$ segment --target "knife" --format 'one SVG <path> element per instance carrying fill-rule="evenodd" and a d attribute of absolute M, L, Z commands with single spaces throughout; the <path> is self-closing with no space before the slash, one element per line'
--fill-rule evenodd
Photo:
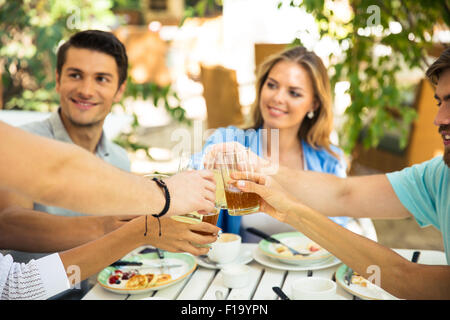
<path fill-rule="evenodd" d="M 309 253 L 301 253 L 294 249 L 283 243 L 279 240 L 275 238 L 274 238 L 267 234 L 257 229 L 250 227 L 246 229 L 246 230 L 251 233 L 262 238 L 267 241 L 283 245 L 284 246 L 287 248 L 295 255 L 309 256 L 311 254 Z"/>
<path fill-rule="evenodd" d="M 273 287 L 272 286 L 272 290 L 282 299 L 280 300 L 290 300 L 290 298 L 284 293 L 280 287 L 275 287 L 277 286 Z"/>
<path fill-rule="evenodd" d="M 144 264 L 141 262 L 126 261 L 122 260 L 119 260 L 110 265 L 110 266 L 115 267 L 126 267 L 130 266 L 145 267 L 156 267 L 154 268 L 162 267 L 162 265 L 160 264 Z M 183 266 L 181 264 L 177 264 L 169 265 L 166 264 L 167 267 L 179 267 Z"/>
<path fill-rule="evenodd" d="M 114 267 L 127 266 L 141 266 L 144 264 L 141 262 L 135 262 L 119 260 L 109 265 Z"/>
<path fill-rule="evenodd" d="M 417 263 L 418 260 L 420 255 L 420 251 L 414 251 L 411 261 L 414 263 Z"/>
<path fill-rule="evenodd" d="M 160 250 L 157 248 L 156 247 L 156 251 L 161 263 L 160 265 L 160 269 L 161 273 L 164 273 L 164 269 L 167 268 L 168 272 L 170 272 L 169 266 L 167 264 L 164 259 L 164 253 Z"/>
<path fill-rule="evenodd" d="M 353 273 L 353 269 L 351 269 L 351 268 L 347 266 L 347 270 L 345 274 L 344 281 L 347 285 L 350 285 L 351 283 L 351 281 Z"/>

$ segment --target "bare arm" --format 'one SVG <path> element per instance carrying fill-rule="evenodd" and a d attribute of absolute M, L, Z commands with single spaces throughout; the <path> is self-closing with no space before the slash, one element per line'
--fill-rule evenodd
<path fill-rule="evenodd" d="M 97 217 L 93 216 L 73 217 L 63 217 L 20 207 L 10 207 L 0 212 L 0 248 L 30 252 L 40 252 L 45 253 L 56 252 L 69 249 L 99 238 L 123 225 L 129 218 L 125 220 L 126 217 L 110 216 Z"/>
<path fill-rule="evenodd" d="M 60 256 L 69 279 L 73 274 L 73 269 L 69 266 L 78 266 L 81 273 L 77 279 L 83 280 L 99 271 L 141 245 L 152 245 L 173 252 L 188 252 L 195 255 L 206 254 L 210 248 L 201 248 L 194 245 L 212 243 L 217 239 L 218 227 L 204 222 L 192 225 L 165 218 L 161 219 L 162 236 L 159 236 L 159 224 L 155 218 L 141 216 L 128 222 L 120 221 L 118 217 L 63 217 L 25 209 L 18 207 L 4 210 L 0 215 L 0 247 L 37 252 L 48 252 L 61 251 Z M 200 235 L 194 231 L 203 231 L 211 235 Z M 90 239 L 98 236 L 98 239 Z M 27 226 L 30 230 L 25 230 Z M 108 233 L 110 229 L 114 230 Z M 30 233 L 21 233 L 26 231 Z"/>
<path fill-rule="evenodd" d="M 12 192 L 4 189 L 0 189 L 0 211 L 9 207 L 14 206 L 19 206 L 23 208 L 30 209 L 34 208 L 33 207 L 33 200 L 23 195 L 16 192 Z"/>
<path fill-rule="evenodd" d="M 163 193 L 156 183 L 148 179 L 124 172 L 106 163 L 79 147 L 33 135 L 22 130 L 12 127 L 0 122 L 0 178 L 0 188 L 20 193 L 36 202 L 67 208 L 76 211 L 102 215 L 111 215 L 157 213 L 161 211 L 165 203 Z M 214 209 L 215 187 L 213 174 L 209 172 L 192 172 L 176 175 L 166 181 L 172 196 L 171 206 L 168 215 L 180 214 L 197 210 L 203 210 L 208 211 Z"/>
<path fill-rule="evenodd" d="M 412 299 L 450 299 L 450 266 L 440 266 L 422 265 L 410 262 L 391 250 L 371 240 L 354 233 L 340 226 L 316 211 L 300 203 L 292 197 L 283 192 L 281 188 L 270 182 L 270 178 L 263 177 L 254 180 L 258 183 L 244 182 L 239 188 L 244 191 L 257 193 L 262 197 L 261 210 L 281 221 L 289 224 L 326 249 L 365 278 L 371 277 L 371 265 L 379 268 L 380 284 L 382 288 L 399 298 Z"/>
<path fill-rule="evenodd" d="M 161 219 L 162 237 L 159 236 L 158 222 L 156 218 L 148 217 L 147 222 L 147 227 L 148 233 L 144 237 L 145 229 L 145 216 L 140 216 L 125 224 L 121 227 L 99 239 L 95 240 L 73 249 L 60 253 L 60 256 L 66 270 L 72 265 L 76 265 L 80 267 L 81 275 L 81 280 L 83 280 L 99 271 L 141 245 L 151 245 L 174 252 L 188 252 L 195 255 L 206 254 L 210 248 L 200 248 L 193 245 L 193 243 L 205 244 L 213 242 L 217 239 L 217 234 L 219 228 L 208 223 L 203 222 L 195 225 L 191 225 L 168 218 Z M 203 236 L 193 232 L 194 230 L 199 231 L 203 231 L 212 234 L 207 236 Z M 69 278 L 72 274 L 68 273 Z"/>
<path fill-rule="evenodd" d="M 288 223 L 325 248 L 365 278 L 372 276 L 373 266 L 379 267 L 380 286 L 387 291 L 397 297 L 407 299 L 450 299 L 450 266 L 434 266 L 422 265 L 410 262 L 391 250 L 371 240 L 356 234 L 340 226 L 313 210 L 302 205 L 296 205 L 288 217 Z"/>
<path fill-rule="evenodd" d="M 257 156 L 251 151 L 248 155 L 250 161 L 261 171 L 269 175 L 282 186 L 284 190 L 290 193 L 301 202 L 315 210 L 327 216 L 349 216 L 357 218 L 404 218 L 412 216 L 399 200 L 385 175 L 377 175 L 345 178 L 341 178 L 331 174 L 309 171 L 297 170 L 284 167 Z M 236 141 L 214 145 L 205 157 L 205 162 L 210 161 L 214 158 L 217 152 L 228 150 L 235 150 L 242 151 L 246 149 Z"/>
<path fill-rule="evenodd" d="M 18 207 L 11 207 L 0 212 L 0 249 L 9 249 L 30 252 L 41 252 L 45 253 L 56 252 L 70 249 L 100 238 L 122 226 L 130 220 L 131 216 L 105 216 L 99 217 L 93 216 L 71 217 L 58 216 L 46 213 Z M 161 218 L 161 225 L 162 233 L 159 237 L 159 224 L 155 218 L 148 216 L 149 244 L 173 252 L 188 252 L 195 255 L 206 254 L 209 249 L 196 247 L 194 244 L 206 244 L 214 242 L 220 229 L 213 225 L 207 223 L 191 224 L 182 223 L 169 218 Z M 203 231 L 211 235 L 200 235 L 194 231 Z"/>
<path fill-rule="evenodd" d="M 145 217 L 142 216 L 133 220 L 114 231 L 96 240 L 87 243 L 78 247 L 62 252 L 59 254 L 66 271 L 71 270 L 70 266 L 78 266 L 81 273 L 80 280 L 83 280 L 98 272 L 115 261 L 121 258 L 134 249 L 149 242 L 150 238 L 143 237 L 145 230 Z M 72 274 L 67 273 L 69 278 Z"/>
<path fill-rule="evenodd" d="M 376 175 L 344 178 L 340 178 L 330 174 L 308 171 L 301 171 L 280 167 L 278 173 L 272 177 L 287 191 L 307 206 L 328 216 L 349 216 L 359 218 L 378 218 L 382 219 L 391 218 L 404 218 L 412 216 L 398 199 L 390 183 L 385 175 Z"/>

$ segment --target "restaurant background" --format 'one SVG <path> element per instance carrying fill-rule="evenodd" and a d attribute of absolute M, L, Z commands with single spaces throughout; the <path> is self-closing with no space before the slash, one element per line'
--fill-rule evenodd
<path fill-rule="evenodd" d="M 346 149 L 351 175 L 374 174 L 392 171 L 442 154 L 442 144 L 432 120 L 436 111 L 432 87 L 424 78 L 424 70 L 450 41 L 448 8 L 445 1 L 412 2 L 384 1 L 374 7 L 371 1 L 345 1 L 211 0 L 161 0 L 39 1 L 0 1 L 0 119 L 16 125 L 46 117 L 58 107 L 58 97 L 53 89 L 57 47 L 74 32 L 92 28 L 113 31 L 127 46 L 130 63 L 128 87 L 122 103 L 115 106 L 107 121 L 105 130 L 109 137 L 128 149 L 134 173 L 174 172 L 179 161 L 172 151 L 178 141 L 172 137 L 175 130 L 190 132 L 192 152 L 201 148 L 204 130 L 248 121 L 249 108 L 254 99 L 255 68 L 264 57 L 291 44 L 301 44 L 317 53 L 328 67 L 334 88 L 335 129 L 331 141 Z M 432 227 L 420 229 L 413 219 L 374 221 L 380 243 L 389 247 L 444 250 L 440 233 Z"/>

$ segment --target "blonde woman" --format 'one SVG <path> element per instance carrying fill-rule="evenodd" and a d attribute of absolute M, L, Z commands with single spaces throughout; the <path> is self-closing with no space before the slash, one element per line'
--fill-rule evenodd
<path fill-rule="evenodd" d="M 258 71 L 256 85 L 257 94 L 253 107 L 253 126 L 243 129 L 232 126 L 216 130 L 205 143 L 203 153 L 207 153 L 213 145 L 221 143 L 238 142 L 259 156 L 279 161 L 279 165 L 297 170 L 309 170 L 329 173 L 342 177 L 346 176 L 346 165 L 342 151 L 330 143 L 330 136 L 333 126 L 332 101 L 331 87 L 326 68 L 320 58 L 314 53 L 302 47 L 295 47 L 270 57 L 263 63 Z M 251 226 L 272 234 L 278 232 L 293 231 L 294 229 L 288 225 L 280 222 L 267 215 L 258 213 L 241 217 L 221 215 L 218 225 L 226 232 L 241 233 L 245 242 L 254 242 L 260 240 L 245 231 L 247 227 Z M 350 219 L 346 217 L 334 217 L 334 221 L 344 226 L 348 225 Z"/>

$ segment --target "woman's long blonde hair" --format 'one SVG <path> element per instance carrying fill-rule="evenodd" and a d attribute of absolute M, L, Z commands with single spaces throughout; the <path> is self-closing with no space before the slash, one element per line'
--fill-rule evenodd
<path fill-rule="evenodd" d="M 298 132 L 298 136 L 299 140 L 304 140 L 315 149 L 324 148 L 337 158 L 339 158 L 337 154 L 331 150 L 330 134 L 331 134 L 333 127 L 332 100 L 331 87 L 327 71 L 321 59 L 314 53 L 300 46 L 297 46 L 271 56 L 261 64 L 258 69 L 256 87 L 257 93 L 255 101 L 252 106 L 253 118 L 253 125 L 249 128 L 256 129 L 261 128 L 264 122 L 260 108 L 260 103 L 261 91 L 269 73 L 275 64 L 281 61 L 287 61 L 296 63 L 307 71 L 312 82 L 314 93 L 314 97 L 318 104 L 318 108 L 314 112 L 314 117 L 311 119 L 305 116 Z"/>

